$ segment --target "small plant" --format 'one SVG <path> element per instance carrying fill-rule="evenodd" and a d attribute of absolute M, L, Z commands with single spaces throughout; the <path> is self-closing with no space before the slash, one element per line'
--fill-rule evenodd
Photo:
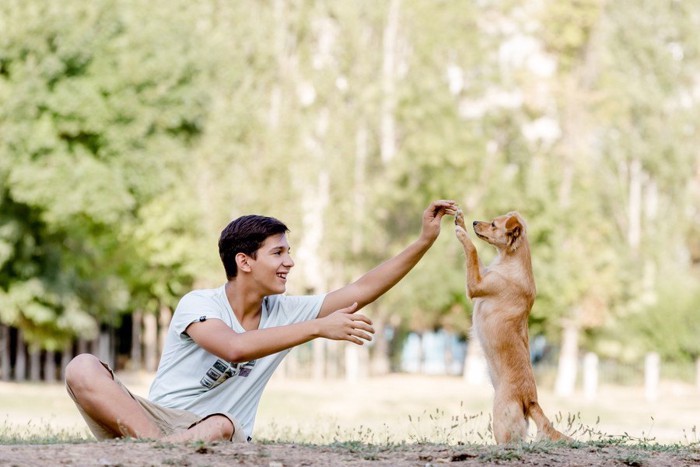
<path fill-rule="evenodd" d="M 618 457 L 617 460 L 625 465 L 632 467 L 639 467 L 643 465 L 645 460 L 648 456 L 643 455 L 638 452 L 629 452 Z"/>
<path fill-rule="evenodd" d="M 484 412 L 470 415 L 463 413 L 463 401 L 460 405 L 460 414 L 449 416 L 442 410 L 438 409 L 432 412 L 425 411 L 419 416 L 414 417 L 409 414 L 408 419 L 413 432 L 409 434 L 409 441 L 419 443 L 434 443 L 452 445 L 460 445 L 491 440 L 493 435 L 490 431 L 491 419 L 489 414 L 488 420 L 484 423 Z M 483 435 L 485 429 L 488 436 Z"/>

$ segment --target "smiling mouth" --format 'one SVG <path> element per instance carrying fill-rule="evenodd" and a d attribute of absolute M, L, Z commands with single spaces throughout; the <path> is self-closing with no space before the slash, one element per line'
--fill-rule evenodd
<path fill-rule="evenodd" d="M 276 274 L 278 278 L 285 280 L 287 279 L 287 273 L 278 273 Z"/>

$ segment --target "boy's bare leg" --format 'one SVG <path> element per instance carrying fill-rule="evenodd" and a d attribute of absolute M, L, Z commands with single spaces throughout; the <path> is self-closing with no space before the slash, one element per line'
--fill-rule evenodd
<path fill-rule="evenodd" d="M 147 416 L 145 412 L 136 401 L 117 384 L 110 373 L 95 356 L 88 354 L 82 354 L 75 357 L 67 366 L 65 372 L 66 382 L 81 407 L 89 416 L 109 430 L 114 433 L 115 437 L 128 436 L 136 438 L 145 438 L 158 439 L 162 437 L 162 431 Z"/>
<path fill-rule="evenodd" d="M 234 432 L 234 428 L 232 422 L 226 417 L 222 415 L 213 415 L 188 429 L 163 437 L 163 441 L 177 442 L 194 441 L 207 441 L 230 440 Z"/>

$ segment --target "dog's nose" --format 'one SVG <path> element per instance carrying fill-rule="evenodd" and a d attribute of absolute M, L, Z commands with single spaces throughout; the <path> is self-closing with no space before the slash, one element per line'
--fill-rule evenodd
<path fill-rule="evenodd" d="M 473 226 L 476 226 L 478 223 L 479 222 L 475 220 L 474 222 L 473 220 Z"/>

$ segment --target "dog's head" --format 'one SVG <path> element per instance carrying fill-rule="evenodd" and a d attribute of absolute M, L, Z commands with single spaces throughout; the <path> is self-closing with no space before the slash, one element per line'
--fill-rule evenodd
<path fill-rule="evenodd" d="M 504 250 L 510 252 L 515 252 L 524 240 L 526 232 L 526 223 L 519 213 L 513 211 L 495 218 L 491 222 L 477 221 L 473 222 L 474 231 L 477 236 L 500 250 Z"/>

